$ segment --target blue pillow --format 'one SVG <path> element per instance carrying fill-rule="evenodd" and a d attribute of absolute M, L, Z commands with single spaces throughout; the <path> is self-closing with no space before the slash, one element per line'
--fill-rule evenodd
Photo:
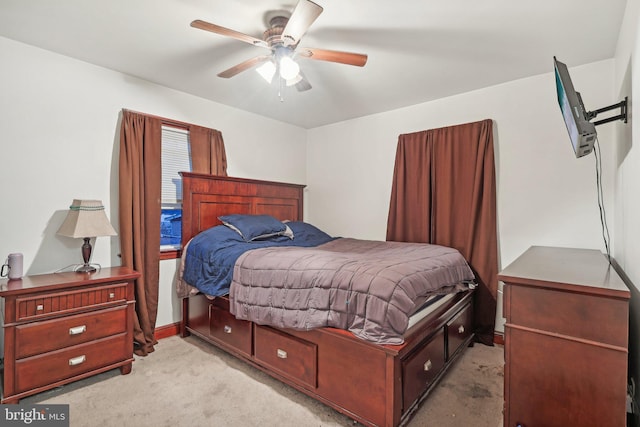
<path fill-rule="evenodd" d="M 317 242 L 316 244 L 318 245 L 335 239 L 328 234 L 316 227 L 308 223 L 301 221 L 292 221 L 286 223 L 289 227 L 297 239 L 308 241 Z"/>
<path fill-rule="evenodd" d="M 217 217 L 224 225 L 238 232 L 242 237 L 244 241 L 249 242 L 256 240 L 265 239 L 271 237 L 283 235 L 287 230 L 286 225 L 269 215 L 254 215 L 235 214 Z"/>

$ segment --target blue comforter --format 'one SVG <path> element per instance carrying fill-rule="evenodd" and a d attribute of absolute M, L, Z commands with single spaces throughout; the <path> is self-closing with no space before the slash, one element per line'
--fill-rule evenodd
<path fill-rule="evenodd" d="M 264 240 L 245 242 L 237 232 L 226 226 L 222 225 L 213 227 L 200 233 L 191 240 L 187 247 L 183 276 L 183 280 L 203 293 L 212 296 L 226 295 L 229 291 L 235 262 L 245 252 L 253 249 L 280 246 L 314 247 L 328 242 L 335 239 L 312 225 L 298 221 L 286 223 L 293 230 L 294 238 L 290 239 L 284 235 Z"/>

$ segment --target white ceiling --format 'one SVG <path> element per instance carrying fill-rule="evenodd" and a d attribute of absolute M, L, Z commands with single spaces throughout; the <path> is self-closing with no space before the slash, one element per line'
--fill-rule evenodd
<path fill-rule="evenodd" d="M 284 101 L 280 101 L 277 87 L 267 85 L 255 71 L 248 70 L 230 79 L 218 78 L 217 73 L 266 51 L 240 41 L 190 27 L 191 20 L 200 19 L 260 38 L 266 28 L 263 18 L 266 11 L 293 8 L 298 0 L 0 0 L 0 35 L 147 80 L 158 84 L 305 128 L 310 128 L 424 102 L 551 71 L 554 55 L 571 67 L 613 57 L 626 0 L 410 0 L 398 1 L 366 0 L 316 0 L 325 9 L 303 38 L 300 46 L 365 53 L 370 57 L 364 68 L 300 58 L 300 65 L 313 88 L 305 93 L 291 88 L 284 91 Z"/>

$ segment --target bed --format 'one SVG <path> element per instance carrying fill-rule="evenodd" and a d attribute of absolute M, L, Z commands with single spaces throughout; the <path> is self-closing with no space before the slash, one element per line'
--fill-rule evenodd
<path fill-rule="evenodd" d="M 272 326 L 237 318 L 231 311 L 233 302 L 225 295 L 212 298 L 200 293 L 182 299 L 182 337 L 192 334 L 228 352 L 285 383 L 365 425 L 394 427 L 406 424 L 424 399 L 455 361 L 473 341 L 473 285 L 464 290 L 438 297 L 435 303 L 410 317 L 408 327 L 397 344 L 380 344 L 359 337 L 350 330 L 332 327 L 324 327 L 308 330 Z M 302 217 L 304 186 L 300 185 L 188 173 L 183 173 L 183 217 L 182 240 L 185 246 L 196 235 L 221 223 L 218 217 L 233 214 L 269 215 L 281 220 L 300 221 Z"/>

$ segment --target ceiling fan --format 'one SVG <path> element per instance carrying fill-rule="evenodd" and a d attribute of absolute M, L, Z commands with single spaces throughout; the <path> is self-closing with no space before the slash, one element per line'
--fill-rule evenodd
<path fill-rule="evenodd" d="M 368 57 L 364 54 L 303 47 L 298 47 L 299 42 L 312 24 L 323 11 L 322 7 L 309 0 L 300 0 L 292 12 L 282 10 L 267 12 L 264 17 L 268 27 L 261 39 L 214 24 L 199 20 L 195 20 L 191 23 L 192 27 L 229 37 L 263 48 L 269 49 L 271 52 L 247 60 L 219 73 L 219 77 L 230 78 L 246 70 L 258 66 L 257 71 L 270 83 L 277 72 L 281 82 L 285 82 L 287 86 L 295 85 L 299 92 L 311 89 L 311 85 L 307 81 L 295 60 L 297 57 L 332 62 L 362 67 L 366 64 Z"/>

